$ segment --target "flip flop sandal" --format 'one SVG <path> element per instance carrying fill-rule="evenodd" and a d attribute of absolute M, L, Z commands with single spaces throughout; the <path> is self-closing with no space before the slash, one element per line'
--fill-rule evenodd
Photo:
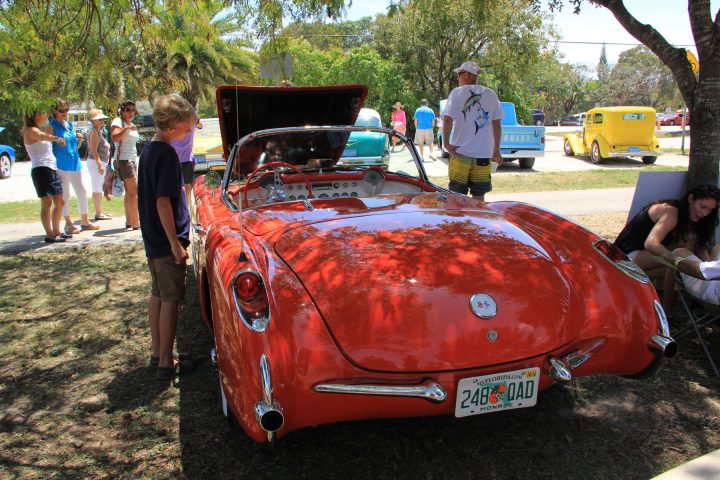
<path fill-rule="evenodd" d="M 173 380 L 177 376 L 183 375 L 188 373 L 194 369 L 194 364 L 189 360 L 174 360 L 174 367 L 158 367 L 157 369 L 156 376 L 158 380 Z"/>
<path fill-rule="evenodd" d="M 173 359 L 178 360 L 185 361 L 192 360 L 192 356 L 188 353 L 183 352 L 177 353 L 179 352 L 173 352 Z M 149 363 L 149 368 L 157 368 L 159 364 L 159 357 L 153 356 L 151 355 Z"/>
<path fill-rule="evenodd" d="M 64 229 L 64 232 L 69 235 L 77 234 L 80 233 L 81 230 L 73 226 L 71 227 L 66 226 Z"/>
<path fill-rule="evenodd" d="M 58 236 L 63 239 L 63 241 L 67 239 L 73 238 L 73 235 L 64 233 L 62 233 Z"/>
<path fill-rule="evenodd" d="M 80 227 L 80 231 L 90 231 L 99 230 L 100 228 L 99 226 L 95 225 L 81 225 Z"/>

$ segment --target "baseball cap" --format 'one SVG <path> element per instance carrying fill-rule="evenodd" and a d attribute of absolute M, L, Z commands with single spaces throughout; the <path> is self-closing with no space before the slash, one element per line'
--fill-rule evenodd
<path fill-rule="evenodd" d="M 470 61 L 466 61 L 459 67 L 452 71 L 457 74 L 463 71 L 467 72 L 473 75 L 478 75 L 480 70 L 480 69 L 476 62 Z"/>

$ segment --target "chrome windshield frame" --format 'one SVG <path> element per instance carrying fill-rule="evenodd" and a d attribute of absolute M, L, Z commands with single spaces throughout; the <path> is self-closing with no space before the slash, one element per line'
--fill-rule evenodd
<path fill-rule="evenodd" d="M 227 192 L 230 184 L 233 168 L 236 160 L 237 152 L 245 143 L 261 138 L 282 134 L 298 134 L 310 132 L 372 132 L 381 133 L 387 135 L 395 135 L 403 141 L 408 149 L 418 171 L 420 181 L 426 183 L 430 183 L 419 154 L 412 140 L 403 134 L 393 129 L 381 127 L 337 126 L 307 126 L 303 127 L 289 127 L 259 130 L 241 138 L 231 149 L 228 161 L 225 170 L 221 187 L 221 197 L 227 208 L 234 212 L 240 211 L 239 209 L 230 198 Z M 245 206 L 239 206 L 242 208 L 248 208 Z"/>

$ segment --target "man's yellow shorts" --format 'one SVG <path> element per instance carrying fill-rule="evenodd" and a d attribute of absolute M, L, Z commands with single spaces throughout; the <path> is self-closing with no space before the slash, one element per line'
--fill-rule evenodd
<path fill-rule="evenodd" d="M 492 190 L 491 177 L 491 159 L 487 158 L 476 158 L 468 157 L 460 154 L 450 155 L 449 168 L 449 188 L 451 191 L 467 195 L 468 189 L 473 196 L 481 196 Z"/>

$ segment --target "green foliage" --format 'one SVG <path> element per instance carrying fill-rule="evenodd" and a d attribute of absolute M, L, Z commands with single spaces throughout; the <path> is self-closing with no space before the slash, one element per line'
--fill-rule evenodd
<path fill-rule="evenodd" d="M 299 86 L 361 84 L 368 86 L 368 96 L 364 104 L 379 111 L 384 123 L 388 123 L 393 103 L 398 100 L 402 102 L 409 98 L 408 88 L 402 77 L 400 66 L 389 60 L 383 59 L 377 51 L 369 45 L 355 47 L 345 52 L 339 48 L 334 48 L 324 51 L 314 48 L 306 39 L 294 39 L 289 41 L 289 49 L 293 58 L 293 68 L 292 85 Z"/>
<path fill-rule="evenodd" d="M 540 53 L 545 49 L 551 30 L 545 26 L 545 19 L 528 9 L 528 0 L 498 0 L 490 2 L 481 2 L 477 0 L 417 0 L 399 3 L 392 15 L 378 17 L 375 32 L 375 46 L 382 57 L 392 59 L 401 67 L 404 78 L 412 87 L 415 97 L 427 97 L 433 106 L 447 96 L 456 83 L 451 70 L 470 58 L 481 65 L 481 83 L 497 90 L 502 99 L 505 93 L 523 91 L 521 98 L 529 98 L 529 83 L 540 67 Z"/>
<path fill-rule="evenodd" d="M 635 105 L 650 106 L 662 111 L 667 106 L 678 107 L 682 105 L 682 101 L 671 71 L 646 47 L 638 46 L 621 53 L 617 62 L 612 68 L 600 85 L 598 93 L 598 100 L 604 105 Z"/>

